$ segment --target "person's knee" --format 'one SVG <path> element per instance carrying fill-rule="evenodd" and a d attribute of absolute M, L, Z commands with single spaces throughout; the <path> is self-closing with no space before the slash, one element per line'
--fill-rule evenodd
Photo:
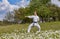
<path fill-rule="evenodd" d="M 37 27 L 40 28 L 39 24 Z"/>
<path fill-rule="evenodd" d="M 29 26 L 29 29 L 33 28 L 31 27 L 33 26 Z"/>

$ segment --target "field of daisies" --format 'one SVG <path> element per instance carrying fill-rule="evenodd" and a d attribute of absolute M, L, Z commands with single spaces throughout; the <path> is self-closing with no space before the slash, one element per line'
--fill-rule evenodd
<path fill-rule="evenodd" d="M 37 28 L 35 27 L 32 28 L 30 33 L 27 33 L 28 26 L 29 24 L 28 23 L 24 24 L 16 24 L 3 26 L 0 26 L 0 39 L 60 39 L 60 22 L 48 22 L 50 23 L 46 22 L 48 23 L 40 23 L 41 29 L 41 31 L 37 33 Z"/>
<path fill-rule="evenodd" d="M 7 33 L 3 33 L 0 37 L 0 39 L 60 39 L 60 30 L 56 31 L 48 30 L 50 31 L 42 31 L 39 33 L 25 33 L 27 32 L 23 33 L 17 32 Z"/>

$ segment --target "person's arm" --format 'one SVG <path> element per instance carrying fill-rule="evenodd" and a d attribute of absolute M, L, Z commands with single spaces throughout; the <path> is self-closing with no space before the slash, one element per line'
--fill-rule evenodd
<path fill-rule="evenodd" d="M 33 16 L 32 16 L 26 16 L 24 17 L 33 18 Z"/>

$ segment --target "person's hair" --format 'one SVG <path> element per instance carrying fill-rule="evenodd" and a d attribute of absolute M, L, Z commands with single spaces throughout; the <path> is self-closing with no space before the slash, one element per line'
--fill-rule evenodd
<path fill-rule="evenodd" d="M 33 12 L 38 12 L 36 10 Z"/>
<path fill-rule="evenodd" d="M 35 9 L 34 13 L 35 11 L 38 16 L 38 13 Z"/>

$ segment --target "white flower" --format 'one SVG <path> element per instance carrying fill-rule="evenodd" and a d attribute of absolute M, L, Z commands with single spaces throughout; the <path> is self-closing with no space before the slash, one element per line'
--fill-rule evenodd
<path fill-rule="evenodd" d="M 3 33 L 0 37 L 0 39 L 60 39 L 60 30 L 54 31 L 51 30 L 47 31 L 42 31 L 39 33 L 38 34 L 34 33 L 23 33 L 25 32 L 22 33 L 20 32 L 17 30 L 16 32 L 9 33 Z M 19 32 L 20 33 L 17 33 L 17 31 Z"/>

